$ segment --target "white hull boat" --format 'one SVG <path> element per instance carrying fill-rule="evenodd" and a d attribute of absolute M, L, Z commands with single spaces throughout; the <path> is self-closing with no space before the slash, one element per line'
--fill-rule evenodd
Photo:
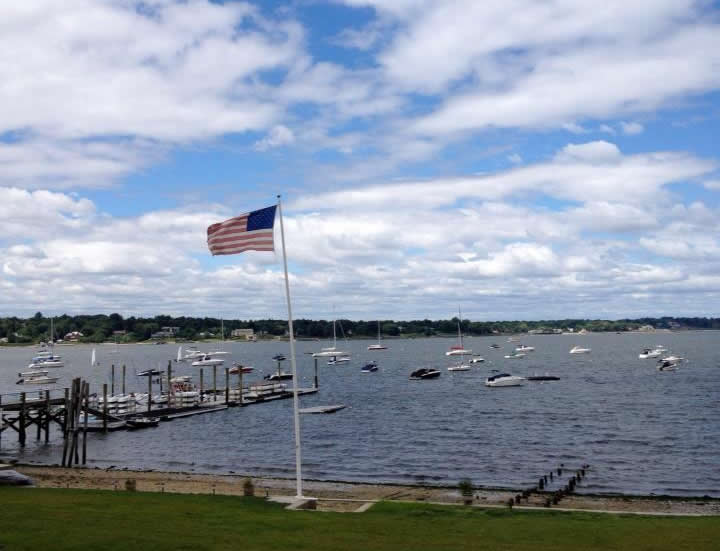
<path fill-rule="evenodd" d="M 378 325 L 378 340 L 377 344 L 368 345 L 367 350 L 370 351 L 384 350 L 388 348 L 382 344 L 381 343 L 381 335 L 380 322 L 379 319 L 377 323 Z"/>
<path fill-rule="evenodd" d="M 347 357 L 351 354 L 337 349 L 336 326 L 336 321 L 334 318 L 333 323 L 333 347 L 328 347 L 322 348 L 320 352 L 313 353 L 311 357 L 328 357 L 332 358 L 337 357 Z"/>
<path fill-rule="evenodd" d="M 58 377 L 40 376 L 35 377 L 24 377 L 19 380 L 16 384 L 53 384 L 58 381 Z"/>
<path fill-rule="evenodd" d="M 464 364 L 460 364 L 458 365 L 446 367 L 448 371 L 468 371 L 472 368 L 468 365 Z"/>
<path fill-rule="evenodd" d="M 516 376 L 505 373 L 500 373 L 502 374 L 495 375 L 486 379 L 485 386 L 492 387 L 500 387 L 521 386 L 525 380 L 525 377 Z"/>
<path fill-rule="evenodd" d="M 221 365 L 225 362 L 223 359 L 215 358 L 206 355 L 201 358 L 195 361 L 193 361 L 191 365 L 196 367 L 213 366 Z"/>
<path fill-rule="evenodd" d="M 509 359 L 520 359 L 525 357 L 527 355 L 524 353 L 517 353 L 516 351 L 516 353 L 505 355 L 504 358 Z"/>
<path fill-rule="evenodd" d="M 327 365 L 334 365 L 342 363 L 347 363 L 351 361 L 352 360 L 348 357 L 339 357 L 331 359 L 327 363 Z"/>
<path fill-rule="evenodd" d="M 590 353 L 592 349 L 588 348 L 584 348 L 579 346 L 575 346 L 568 352 L 571 354 L 583 354 Z"/>
<path fill-rule="evenodd" d="M 653 349 L 645 349 L 643 352 L 638 355 L 639 360 L 640 359 L 646 359 L 659 357 L 663 354 L 661 350 Z"/>
<path fill-rule="evenodd" d="M 462 321 L 460 308 L 459 310 L 458 323 L 458 345 L 452 346 L 450 350 L 446 352 L 446 356 L 457 356 L 472 355 L 472 350 L 466 349 L 464 348 L 462 331 L 461 326 Z"/>
<path fill-rule="evenodd" d="M 535 351 L 535 348 L 531 346 L 520 345 L 515 348 L 515 352 L 520 353 L 525 353 Z"/>
<path fill-rule="evenodd" d="M 45 361 L 33 362 L 27 365 L 28 369 L 47 368 L 60 368 L 64 366 L 63 362 L 59 360 L 47 360 Z"/>
<path fill-rule="evenodd" d="M 481 357 L 475 357 L 471 359 L 470 358 L 470 363 L 473 364 L 477 363 L 481 363 L 485 362 L 485 359 Z"/>
<path fill-rule="evenodd" d="M 19 371 L 18 376 L 22 378 L 31 377 L 47 376 L 49 372 L 46 370 L 32 370 L 30 371 L 20 372 Z"/>

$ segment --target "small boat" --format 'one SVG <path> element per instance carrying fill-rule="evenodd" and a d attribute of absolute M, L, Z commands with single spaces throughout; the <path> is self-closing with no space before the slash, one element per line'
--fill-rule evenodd
<path fill-rule="evenodd" d="M 217 358 L 213 358 L 208 355 L 204 355 L 197 360 L 193 361 L 191 365 L 196 367 L 209 366 L 213 366 L 222 365 L 225 360 Z"/>
<path fill-rule="evenodd" d="M 515 351 L 516 352 L 524 353 L 534 351 L 535 349 L 534 347 L 521 344 L 521 345 L 516 346 Z"/>
<path fill-rule="evenodd" d="M 474 357 L 470 359 L 470 363 L 473 364 L 477 363 L 481 363 L 485 362 L 485 359 L 481 357 Z"/>
<path fill-rule="evenodd" d="M 469 365 L 460 363 L 462 364 L 447 367 L 448 372 L 449 371 L 468 371 L 471 369 Z"/>
<path fill-rule="evenodd" d="M 53 384 L 58 381 L 58 377 L 51 377 L 44 375 L 39 376 L 29 377 L 24 377 L 18 380 L 16 384 Z"/>
<path fill-rule="evenodd" d="M 254 371 L 254 368 L 251 366 L 245 366 L 238 364 L 237 364 L 228 370 L 230 374 L 246 373 L 250 373 Z"/>
<path fill-rule="evenodd" d="M 365 373 L 378 371 L 378 367 L 377 362 L 373 361 L 368 363 L 361 368 L 361 372 L 365 372 Z"/>
<path fill-rule="evenodd" d="M 32 370 L 30 371 L 20 372 L 19 371 L 18 376 L 22 378 L 28 377 L 32 377 L 43 376 L 48 375 L 49 372 L 46 370 Z"/>
<path fill-rule="evenodd" d="M 285 361 L 286 359 L 285 355 L 281 354 L 279 354 L 272 357 L 272 359 L 276 361 Z"/>
<path fill-rule="evenodd" d="M 666 362 L 679 363 L 685 360 L 683 357 L 679 357 L 674 355 L 670 355 L 662 358 L 657 362 L 659 363 Z"/>
<path fill-rule="evenodd" d="M 293 378 L 293 375 L 291 373 L 281 372 L 277 372 L 272 374 L 264 376 L 264 380 L 273 381 L 284 380 L 288 380 Z"/>
<path fill-rule="evenodd" d="M 33 358 L 33 361 L 27 365 L 28 369 L 47 368 L 59 368 L 64 366 L 63 362 L 59 356 L 51 356 L 44 358 Z"/>
<path fill-rule="evenodd" d="M 335 404 L 337 405 L 320 406 L 298 409 L 299 413 L 304 414 L 327 414 L 336 412 L 345 408 L 347 406 L 340 404 Z"/>
<path fill-rule="evenodd" d="M 639 359 L 646 359 L 651 358 L 660 357 L 662 353 L 662 351 L 657 349 L 653 349 L 645 348 L 638 356 Z"/>
<path fill-rule="evenodd" d="M 351 360 L 350 358 L 346 356 L 341 356 L 343 357 L 334 357 L 326 363 L 328 364 L 326 365 L 335 365 L 337 364 L 350 362 Z"/>
<path fill-rule="evenodd" d="M 473 350 L 465 349 L 464 347 L 463 340 L 463 336 L 461 328 L 462 321 L 461 312 L 459 308 L 458 321 L 458 345 L 452 346 L 449 351 L 446 352 L 446 356 L 458 356 L 471 355 Z"/>
<path fill-rule="evenodd" d="M 159 370 L 155 369 L 149 369 L 136 373 L 137 376 L 158 376 L 162 374 L 163 373 Z"/>
<path fill-rule="evenodd" d="M 488 348 L 497 349 L 501 348 L 500 344 L 494 343 L 488 346 L 490 347 Z"/>
<path fill-rule="evenodd" d="M 421 380 L 438 378 L 442 374 L 439 370 L 432 368 L 421 368 L 414 371 L 410 374 L 410 380 Z"/>
<path fill-rule="evenodd" d="M 506 373 L 500 373 L 490 377 L 486 379 L 485 386 L 492 387 L 498 387 L 521 386 L 525 379 L 524 377 L 516 376 Z"/>
<path fill-rule="evenodd" d="M 381 334 L 380 323 L 379 319 L 377 323 L 378 325 L 378 342 L 375 344 L 369 345 L 367 348 L 368 351 L 384 350 L 388 348 L 387 347 L 381 343 Z"/>
<path fill-rule="evenodd" d="M 509 359 L 519 359 L 524 357 L 527 355 L 524 353 L 518 352 L 514 352 L 514 353 L 507 355 L 504 356 L 504 358 Z"/>
<path fill-rule="evenodd" d="M 159 422 L 159 417 L 148 417 L 142 416 L 140 417 L 136 417 L 132 419 L 127 419 L 126 422 L 130 429 L 138 429 L 145 428 L 154 427 L 158 426 Z"/>
<path fill-rule="evenodd" d="M 571 354 L 579 354 L 590 353 L 592 349 L 588 348 L 584 348 L 580 346 L 575 346 L 568 352 Z"/>
<path fill-rule="evenodd" d="M 677 362 L 665 361 L 663 362 L 662 362 L 657 365 L 657 369 L 660 371 L 677 371 L 679 367 Z"/>

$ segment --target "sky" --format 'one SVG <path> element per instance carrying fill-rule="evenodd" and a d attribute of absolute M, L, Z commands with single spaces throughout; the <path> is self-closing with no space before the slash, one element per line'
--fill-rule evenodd
<path fill-rule="evenodd" d="M 461 308 L 464 319 L 491 320 L 720 315 L 720 3 L 703 0 L 579 0 L 480 2 L 473 0 L 303 0 L 248 2 L 193 0 L 37 0 L 0 3 L 0 316 L 75 313 L 163 314 L 251 319 L 286 316 L 281 253 L 265 251 L 212 258 L 206 246 L 206 226 L 274 203 L 281 193 L 294 317 L 365 319 L 452 318 Z"/>

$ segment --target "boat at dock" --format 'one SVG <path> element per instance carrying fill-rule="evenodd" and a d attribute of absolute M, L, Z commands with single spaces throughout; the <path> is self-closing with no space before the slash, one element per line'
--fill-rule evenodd
<path fill-rule="evenodd" d="M 272 374 L 264 376 L 263 380 L 272 381 L 289 380 L 293 378 L 293 376 L 291 373 L 281 372 L 277 372 Z"/>
<path fill-rule="evenodd" d="M 33 376 L 23 377 L 16 382 L 21 385 L 28 384 L 53 384 L 57 382 L 59 378 L 57 377 L 50 377 L 46 375 L 41 375 L 37 376 Z"/>
<path fill-rule="evenodd" d="M 236 364 L 228 370 L 230 374 L 246 373 L 250 373 L 254 371 L 254 368 L 251 366 L 245 366 L 240 364 Z"/>

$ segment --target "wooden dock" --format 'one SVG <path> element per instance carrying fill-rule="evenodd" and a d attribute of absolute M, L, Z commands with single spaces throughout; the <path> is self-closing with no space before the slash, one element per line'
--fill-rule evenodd
<path fill-rule="evenodd" d="M 51 426 L 55 426 L 61 431 L 64 442 L 62 465 L 86 464 L 86 444 L 87 432 L 107 432 L 137 428 L 129 423 L 134 419 L 143 418 L 165 421 L 221 411 L 234 407 L 241 407 L 292 398 L 294 392 L 284 384 L 264 381 L 243 385 L 242 374 L 238 379 L 238 384 L 234 388 L 230 383 L 229 369 L 225 367 L 225 387 L 217 387 L 217 372 L 213 369 L 212 388 L 205 388 L 202 369 L 200 373 L 200 386 L 195 393 L 198 399 L 186 404 L 182 398 L 178 399 L 171 384 L 169 390 L 159 392 L 165 405 L 155 404 L 151 377 L 148 378 L 147 400 L 138 402 L 134 393 L 126 394 L 124 365 L 122 372 L 122 394 L 115 394 L 115 374 L 113 365 L 110 392 L 107 384 L 102 384 L 102 391 L 90 394 L 90 384 L 78 378 L 74 379 L 70 388 L 22 392 L 0 395 L 0 449 L 4 432 L 11 430 L 16 433 L 21 447 L 26 445 L 29 433 L 35 428 L 36 441 L 49 442 Z M 298 389 L 298 396 L 318 393 L 316 372 L 315 387 Z M 116 401 L 122 398 L 133 405 L 120 411 Z M 170 363 L 167 370 L 167 381 L 173 381 Z M 112 403 L 115 409 L 110 412 Z"/>

